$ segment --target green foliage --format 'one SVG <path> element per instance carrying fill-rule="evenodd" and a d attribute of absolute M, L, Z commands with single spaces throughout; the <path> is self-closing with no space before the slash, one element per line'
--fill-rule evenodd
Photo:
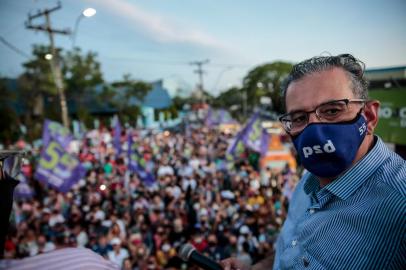
<path fill-rule="evenodd" d="M 243 120 L 243 102 L 244 94 L 242 89 L 235 87 L 233 87 L 228 90 L 224 92 L 223 92 L 214 100 L 213 101 L 212 106 L 218 108 L 227 108 L 230 112 L 233 118 L 240 120 Z"/>
<path fill-rule="evenodd" d="M 233 117 L 241 121 L 244 120 L 244 100 L 246 97 L 248 116 L 256 107 L 260 106 L 260 98 L 264 96 L 271 98 L 273 105 L 272 110 L 281 113 L 283 109 L 280 92 L 281 84 L 292 69 L 292 65 L 289 63 L 279 61 L 258 66 L 251 70 L 243 79 L 243 85 L 241 88 L 233 87 L 222 93 L 218 97 L 214 99 L 212 105 L 218 108 L 227 108 Z"/>
<path fill-rule="evenodd" d="M 37 45 L 33 45 L 32 58 L 23 64 L 24 72 L 18 78 L 18 93 L 20 105 L 24 108 L 24 114 L 21 119 L 27 127 L 29 138 L 38 137 L 36 123 L 43 123 L 44 117 L 61 122 L 61 116 L 60 101 L 51 67 L 50 61 L 45 59 L 45 55 L 51 52 L 49 46 Z M 103 82 L 100 64 L 97 60 L 97 54 L 90 52 L 83 55 L 79 48 L 65 54 L 61 49 L 57 49 L 59 64 L 62 70 L 64 87 L 69 107 L 75 113 L 81 121 L 91 122 L 89 109 L 85 101 L 86 97 L 94 97 L 93 89 L 97 85 Z"/>
<path fill-rule="evenodd" d="M 103 83 L 103 78 L 100 64 L 97 60 L 97 53 L 89 52 L 83 55 L 82 56 L 80 48 L 75 48 L 73 51 L 67 52 L 64 58 L 62 71 L 64 75 L 65 81 L 65 90 L 67 94 L 68 99 L 70 98 L 80 102 L 80 97 L 94 89 L 94 87 L 102 83 Z M 93 94 L 92 92 L 89 94 Z"/>
<path fill-rule="evenodd" d="M 172 100 L 173 107 L 177 110 L 182 110 L 184 105 L 187 104 L 192 104 L 192 98 L 188 97 L 185 97 L 175 96 Z"/>
<path fill-rule="evenodd" d="M 118 81 L 111 84 L 112 88 L 110 89 L 106 89 L 102 95 L 106 97 L 109 96 L 112 98 L 114 107 L 116 107 L 119 111 L 119 115 L 120 119 L 124 122 L 131 122 L 136 123 L 138 116 L 141 115 L 141 109 L 139 103 L 143 101 L 145 97 L 152 88 L 150 84 L 142 81 L 132 79 L 131 74 L 125 74 L 122 81 Z M 137 103 L 134 101 L 136 100 L 140 101 Z"/>
<path fill-rule="evenodd" d="M 70 101 L 71 107 L 75 108 L 75 113 L 77 118 L 88 126 L 92 126 L 93 118 L 89 110 L 90 107 L 95 108 L 100 103 L 94 104 L 95 103 L 89 104 L 89 100 L 93 101 L 96 96 L 95 87 L 103 83 L 104 82 L 101 70 L 101 66 L 97 59 L 97 54 L 93 52 L 88 52 L 83 54 L 79 48 L 76 48 L 66 53 L 63 58 L 62 72 L 64 76 L 66 98 Z"/>
<path fill-rule="evenodd" d="M 237 104 L 242 105 L 243 101 L 243 93 L 242 89 L 235 87 L 233 87 L 222 93 L 213 101 L 213 105 L 214 107 L 223 108 L 228 108 L 232 106 Z"/>
<path fill-rule="evenodd" d="M 145 82 L 137 80 L 132 79 L 131 75 L 129 74 L 124 74 L 123 76 L 123 80 L 112 83 L 112 86 L 121 92 L 118 98 L 120 98 L 120 103 L 121 105 L 123 101 L 125 104 L 129 104 L 128 103 L 132 97 L 134 97 L 140 101 L 143 101 L 145 97 L 151 89 L 151 85 Z"/>
<path fill-rule="evenodd" d="M 60 100 L 56 98 L 57 90 L 53 78 L 50 62 L 45 59 L 45 55 L 49 53 L 51 49 L 47 46 L 39 45 L 34 45 L 32 53 L 33 57 L 25 63 L 23 63 L 24 71 L 17 79 L 17 84 L 18 86 L 17 93 L 19 105 L 24 109 L 21 119 L 27 128 L 28 134 L 28 138 L 32 139 L 37 136 L 41 136 L 36 124 L 38 122 L 42 123 L 44 117 L 48 117 L 52 119 L 58 118 L 59 112 L 55 112 L 61 107 L 56 103 Z M 44 106 L 46 101 L 48 106 Z"/>
<path fill-rule="evenodd" d="M 292 64 L 284 62 L 277 61 L 272 63 L 261 65 L 255 68 L 248 73 L 245 77 L 243 81 L 243 85 L 242 90 L 247 92 L 247 102 L 249 110 L 252 110 L 254 107 L 259 105 L 259 101 L 261 96 L 266 96 L 271 98 L 273 103 L 273 109 L 277 112 L 282 112 L 283 108 L 281 98 L 280 88 L 283 81 L 288 75 L 292 68 Z"/>
<path fill-rule="evenodd" d="M 40 93 L 57 94 L 57 91 L 53 77 L 50 61 L 45 59 L 45 55 L 50 53 L 50 49 L 48 46 L 38 45 L 34 45 L 32 53 L 33 54 L 33 58 L 22 64 L 25 70 L 19 78 L 22 84 L 23 89 L 35 96 Z M 61 52 L 58 49 L 57 52 Z"/>

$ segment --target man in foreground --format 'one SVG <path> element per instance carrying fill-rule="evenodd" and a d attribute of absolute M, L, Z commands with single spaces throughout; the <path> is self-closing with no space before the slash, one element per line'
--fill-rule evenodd
<path fill-rule="evenodd" d="M 309 171 L 301 180 L 297 186 L 290 204 L 288 215 L 276 244 L 276 252 L 274 261 L 270 258 L 250 267 L 233 258 L 227 259 L 221 262 L 225 269 L 271 269 L 300 269 L 304 268 L 317 269 L 406 269 L 406 199 L 406 161 L 388 149 L 380 138 L 373 134 L 378 122 L 379 101 L 368 100 L 367 83 L 363 75 L 363 64 L 351 55 L 346 55 L 315 57 L 295 65 L 285 83 L 283 94 L 287 113 L 279 118 L 284 128 L 291 137 L 303 165 Z"/>

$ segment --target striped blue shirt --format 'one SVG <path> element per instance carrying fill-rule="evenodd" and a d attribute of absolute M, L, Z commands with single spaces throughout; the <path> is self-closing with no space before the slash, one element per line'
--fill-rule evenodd
<path fill-rule="evenodd" d="M 320 189 L 318 181 L 315 176 L 309 173 L 304 176 L 297 186 L 292 198 L 287 218 L 277 242 L 274 269 L 406 269 L 406 161 L 388 149 L 380 138 L 376 138 L 376 143 L 371 151 L 341 176 L 331 183 Z"/>

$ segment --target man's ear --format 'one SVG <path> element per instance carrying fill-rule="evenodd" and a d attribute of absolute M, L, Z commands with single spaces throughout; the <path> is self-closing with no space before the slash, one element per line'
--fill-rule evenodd
<path fill-rule="evenodd" d="M 380 106 L 380 102 L 377 100 L 369 100 L 365 105 L 364 111 L 367 123 L 367 134 L 373 134 L 374 130 L 376 127 L 377 126 L 379 117 L 378 114 Z"/>

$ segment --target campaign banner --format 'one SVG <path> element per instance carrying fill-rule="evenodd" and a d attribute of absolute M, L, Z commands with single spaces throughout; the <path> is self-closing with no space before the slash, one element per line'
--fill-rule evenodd
<path fill-rule="evenodd" d="M 15 187 L 14 192 L 14 198 L 19 199 L 30 199 L 35 195 L 34 190 L 30 187 L 24 174 L 21 173 L 16 177 L 18 181 L 19 179 L 19 184 Z"/>
<path fill-rule="evenodd" d="M 118 117 L 116 117 L 114 121 L 114 131 L 113 144 L 117 155 L 120 155 L 122 151 L 121 144 L 121 134 L 122 130 L 120 122 Z"/>
<path fill-rule="evenodd" d="M 244 134 L 245 130 L 244 128 L 238 132 L 235 138 L 232 139 L 227 150 L 227 154 L 232 156 L 235 157 L 239 157 L 245 150 L 245 146 L 243 141 L 243 137 L 245 133 Z"/>
<path fill-rule="evenodd" d="M 43 150 L 34 175 L 34 178 L 64 193 L 70 190 L 71 187 L 82 178 L 84 177 L 86 170 L 79 162 L 77 158 L 66 152 L 62 145 L 55 140 L 51 140 L 48 144 L 44 146 Z"/>
<path fill-rule="evenodd" d="M 255 113 L 248 122 L 243 136 L 243 141 L 246 147 L 247 147 L 257 152 L 261 152 L 261 144 L 262 128 L 262 124 L 261 119 L 259 113 Z"/>
<path fill-rule="evenodd" d="M 381 105 L 378 111 L 379 121 L 377 126 L 373 132 L 378 135 L 387 143 L 391 143 L 406 146 L 406 107 L 405 88 L 400 88 L 396 89 L 373 90 L 369 91 L 370 99 L 376 99 L 380 101 Z"/>
<path fill-rule="evenodd" d="M 262 128 L 260 149 L 261 157 L 262 157 L 266 155 L 268 151 L 270 140 L 270 135 L 267 131 L 266 129 Z"/>
<path fill-rule="evenodd" d="M 44 123 L 42 141 L 43 139 L 43 146 L 47 146 L 51 140 L 54 140 L 60 144 L 66 150 L 70 143 L 73 139 L 73 135 L 70 133 L 69 129 L 60 124 L 60 123 L 46 119 Z"/>
<path fill-rule="evenodd" d="M 129 161 L 128 166 L 130 170 L 138 175 L 143 182 L 147 185 L 151 185 L 155 183 L 156 182 L 155 178 L 152 173 L 147 171 L 145 168 L 145 161 L 140 155 L 138 152 L 138 147 L 139 147 L 137 143 L 135 143 L 131 135 L 129 135 L 128 138 L 128 157 Z"/>

